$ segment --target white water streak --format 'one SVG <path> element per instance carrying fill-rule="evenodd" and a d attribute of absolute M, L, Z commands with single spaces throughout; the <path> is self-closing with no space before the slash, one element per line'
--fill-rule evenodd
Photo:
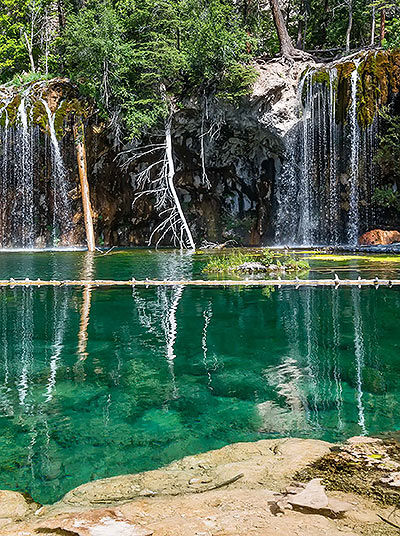
<path fill-rule="evenodd" d="M 363 400 L 363 382 L 362 375 L 365 359 L 365 354 L 363 330 L 360 305 L 360 290 L 354 288 L 352 291 L 353 313 L 354 333 L 354 346 L 357 381 L 357 395 L 356 393 L 358 412 L 358 423 L 361 429 L 362 436 L 368 434 L 365 423 L 365 410 Z"/>

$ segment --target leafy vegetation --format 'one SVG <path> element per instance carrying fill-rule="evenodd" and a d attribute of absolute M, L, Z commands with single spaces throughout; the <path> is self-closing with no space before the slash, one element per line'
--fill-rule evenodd
<path fill-rule="evenodd" d="M 397 211 L 400 211 L 400 193 L 396 190 L 394 190 L 392 186 L 388 185 L 381 188 L 376 188 L 372 196 L 372 202 L 379 206 L 387 208 L 393 208 Z"/>
<path fill-rule="evenodd" d="M 376 160 L 385 175 L 394 178 L 400 179 L 400 115 L 392 114 L 387 108 L 381 110 L 380 114 L 383 121 L 382 130 L 383 133 L 379 136 L 379 145 Z M 389 192 L 377 192 L 376 201 L 382 201 L 385 196 L 387 201 Z"/>
<path fill-rule="evenodd" d="M 235 102 L 248 92 L 256 75 L 251 63 L 255 57 L 276 54 L 282 46 L 282 30 L 277 23 L 276 13 L 271 9 L 274 5 L 282 16 L 281 23 L 287 30 L 285 34 L 297 49 L 306 50 L 332 49 L 334 55 L 347 47 L 355 48 L 379 42 L 387 48 L 399 46 L 400 11 L 399 0 L 385 2 L 378 0 L 328 0 L 324 3 L 317 0 L 265 0 L 261 2 L 219 0 L 87 0 L 0 0 L 0 83 L 12 81 L 18 85 L 22 78 L 35 79 L 52 75 L 70 76 L 77 83 L 83 93 L 96 99 L 102 115 L 113 124 L 118 120 L 127 136 L 138 136 L 163 121 L 172 108 L 179 108 L 184 98 L 193 97 L 198 99 L 210 96 Z"/>
<path fill-rule="evenodd" d="M 297 257 L 293 254 L 288 254 L 274 251 L 266 248 L 262 252 L 246 253 L 239 251 L 235 251 L 232 253 L 226 253 L 222 255 L 216 255 L 211 258 L 203 270 L 204 273 L 249 272 L 303 272 L 309 270 L 309 264 L 303 259 Z"/>

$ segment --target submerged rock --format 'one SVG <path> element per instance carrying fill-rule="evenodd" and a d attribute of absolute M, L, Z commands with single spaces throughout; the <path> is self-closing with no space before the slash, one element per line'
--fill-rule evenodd
<path fill-rule="evenodd" d="M 22 519 L 10 518 L 0 525 L 1 536 L 71 534 L 79 536 L 209 536 L 213 535 L 236 536 L 286 536 L 290 534 L 302 536 L 358 536 L 370 534 L 376 536 L 395 536 L 398 531 L 384 524 L 376 514 L 388 518 L 389 512 L 367 500 L 357 500 L 357 507 L 344 516 L 354 501 L 354 496 L 327 494 L 319 479 L 303 484 L 293 484 L 293 473 L 328 454 L 333 445 L 322 441 L 287 438 L 229 445 L 221 449 L 187 457 L 156 471 L 127 475 L 91 482 L 73 490 L 58 503 L 27 514 Z M 1 492 L 15 496 L 21 501 L 22 495 L 14 492 Z M 275 512 L 267 505 L 278 504 Z M 286 488 L 286 493 L 276 493 Z M 361 444 L 358 437 L 355 444 Z"/>
<path fill-rule="evenodd" d="M 374 229 L 363 234 L 359 239 L 359 245 L 388 245 L 400 242 L 400 232 L 393 230 L 387 231 L 379 229 Z"/>

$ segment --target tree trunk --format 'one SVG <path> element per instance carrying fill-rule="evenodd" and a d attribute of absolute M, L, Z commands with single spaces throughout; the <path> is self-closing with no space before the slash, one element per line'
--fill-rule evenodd
<path fill-rule="evenodd" d="M 353 2 L 352 0 L 348 0 L 349 12 L 348 26 L 346 34 L 346 53 L 350 53 L 350 44 L 351 34 L 353 22 Z"/>
<path fill-rule="evenodd" d="M 382 46 L 385 38 L 385 33 L 386 13 L 386 8 L 382 8 L 381 11 L 380 30 L 380 46 Z"/>
<path fill-rule="evenodd" d="M 87 175 L 87 164 L 84 137 L 84 126 L 80 120 L 79 123 L 75 122 L 74 127 L 74 134 L 77 153 L 77 159 L 79 175 L 80 179 L 83 210 L 88 251 L 92 252 L 95 251 L 95 242 L 93 224 L 93 216 L 90 198 L 90 192 Z"/>
<path fill-rule="evenodd" d="M 63 6 L 61 0 L 57 0 L 57 6 L 58 20 L 60 33 L 62 33 L 65 27 L 65 16 Z"/>
<path fill-rule="evenodd" d="M 190 247 L 190 249 L 195 249 L 195 244 L 184 214 L 177 194 L 173 180 L 174 179 L 175 171 L 173 157 L 172 146 L 171 131 L 172 115 L 166 121 L 165 135 L 166 139 L 166 152 L 168 163 L 168 185 L 184 229 L 186 233 Z"/>
<path fill-rule="evenodd" d="M 35 65 L 34 61 L 32 48 L 32 44 L 29 40 L 27 35 L 24 31 L 24 37 L 26 42 L 29 58 L 31 66 L 31 70 L 34 74 L 36 72 Z"/>
<path fill-rule="evenodd" d="M 374 4 L 372 7 L 372 15 L 371 34 L 371 46 L 374 46 L 375 44 L 375 38 L 376 20 L 376 8 Z"/>
<path fill-rule="evenodd" d="M 270 0 L 270 4 L 273 16 L 274 22 L 277 32 L 280 44 L 281 54 L 286 57 L 291 57 L 296 54 L 296 50 L 293 45 L 292 41 L 288 33 L 287 29 L 281 8 L 278 0 Z"/>
<path fill-rule="evenodd" d="M 297 36 L 296 47 L 299 49 L 303 49 L 303 32 L 304 20 L 305 12 L 304 5 L 303 1 L 302 1 L 300 6 L 297 31 Z"/>

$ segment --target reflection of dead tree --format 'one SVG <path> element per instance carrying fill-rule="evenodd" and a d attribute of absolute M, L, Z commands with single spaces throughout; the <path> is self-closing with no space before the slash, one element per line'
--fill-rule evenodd
<path fill-rule="evenodd" d="M 213 390 L 212 383 L 212 379 L 211 370 L 217 370 L 217 361 L 213 369 L 209 366 L 208 357 L 208 328 L 213 314 L 211 301 L 210 301 L 206 310 L 203 312 L 204 324 L 202 338 L 203 362 L 208 379 L 208 387 L 211 391 Z"/>
<path fill-rule="evenodd" d="M 52 353 L 50 359 L 50 372 L 44 396 L 46 397 L 46 402 L 50 402 L 53 398 L 53 394 L 56 384 L 56 378 L 59 360 L 64 346 L 63 342 L 64 338 L 68 304 L 68 297 L 64 292 L 61 297 L 61 304 L 58 302 L 59 294 L 58 290 L 54 292 L 54 337 L 52 347 Z"/>

